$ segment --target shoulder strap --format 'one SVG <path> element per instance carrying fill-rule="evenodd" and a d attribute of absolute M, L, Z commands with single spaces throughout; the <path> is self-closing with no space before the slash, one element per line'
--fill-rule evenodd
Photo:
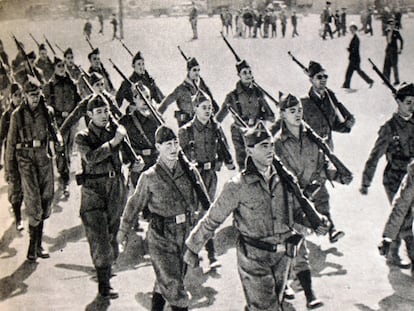
<path fill-rule="evenodd" d="M 135 126 L 143 137 L 147 144 L 148 142 L 149 146 L 153 147 L 153 145 L 147 136 L 141 124 L 135 114 L 136 113 L 132 113 L 131 116 L 131 118 Z"/>

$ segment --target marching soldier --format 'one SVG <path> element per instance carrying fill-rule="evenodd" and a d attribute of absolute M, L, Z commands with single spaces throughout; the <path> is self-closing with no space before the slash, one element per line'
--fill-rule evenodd
<path fill-rule="evenodd" d="M 174 102 L 176 102 L 178 109 L 174 114 L 174 115 L 177 120 L 179 128 L 180 127 L 191 120 L 194 116 L 194 112 L 192 104 L 192 96 L 196 95 L 198 89 L 212 97 L 210 90 L 204 81 L 200 76 L 200 67 L 198 61 L 193 57 L 187 58 L 187 75 L 184 81 L 170 94 L 164 99 L 158 109 L 158 110 L 162 115 L 167 110 L 168 106 Z M 218 104 L 213 100 L 213 106 L 215 113 L 218 109 Z"/>
<path fill-rule="evenodd" d="M 326 36 L 327 32 L 330 36 L 332 40 L 333 38 L 333 34 L 330 25 L 331 22 L 333 17 L 332 15 L 331 8 L 331 2 L 329 1 L 326 2 L 326 7 L 323 9 L 321 17 L 321 19 L 324 29 L 323 27 L 323 32 L 322 36 L 323 40 L 326 40 Z"/>
<path fill-rule="evenodd" d="M 49 254 L 42 248 L 42 238 L 44 221 L 50 216 L 51 210 L 51 206 L 54 194 L 54 182 L 53 165 L 49 147 L 49 141 L 57 134 L 50 132 L 57 127 L 53 127 L 53 112 L 46 106 L 44 98 L 41 93 L 41 86 L 39 82 L 33 78 L 29 78 L 24 87 L 25 97 L 22 104 L 12 113 L 9 132 L 7 138 L 7 144 L 6 163 L 9 181 L 15 184 L 21 179 L 24 200 L 29 223 L 30 242 L 27 255 L 27 259 L 33 263 L 38 257 L 43 258 L 50 258 Z"/>
<path fill-rule="evenodd" d="M 160 103 L 164 98 L 163 94 L 156 84 L 154 80 L 148 73 L 145 67 L 145 62 L 141 52 L 139 51 L 134 57 L 132 61 L 132 66 L 134 70 L 133 74 L 129 78 L 130 81 L 134 83 L 141 81 L 151 92 L 151 97 L 156 101 L 154 102 Z M 125 98 L 130 104 L 134 103 L 133 97 L 133 93 L 130 86 L 128 81 L 123 81 L 119 89 L 116 94 L 116 100 L 120 108 Z"/>
<path fill-rule="evenodd" d="M 105 88 L 107 92 L 111 93 L 109 94 L 114 94 L 115 90 L 111 81 L 109 74 L 106 70 L 101 62 L 100 57 L 100 52 L 98 48 L 96 48 L 88 54 L 88 58 L 91 64 L 90 68 L 89 68 L 88 72 L 91 73 L 95 72 L 98 73 L 104 77 Z"/>
<path fill-rule="evenodd" d="M 24 85 L 28 80 L 28 76 L 32 74 L 30 68 L 31 67 L 33 70 L 37 80 L 43 85 L 46 83 L 42 70 L 36 66 L 35 65 L 36 55 L 34 51 L 32 51 L 27 54 L 28 62 L 29 60 L 30 66 L 24 57 L 22 62 L 18 65 L 17 69 L 13 71 L 14 75 L 15 81 L 21 85 Z"/>
<path fill-rule="evenodd" d="M 122 143 L 127 133 L 122 126 L 114 127 L 110 121 L 109 105 L 102 95 L 96 94 L 89 101 L 87 105 L 87 113 L 91 121 L 86 129 L 77 133 L 75 140 L 81 155 L 83 173 L 77 176 L 78 184 L 82 185 L 81 192 L 81 198 L 80 215 L 83 223 L 90 248 L 91 257 L 97 272 L 98 284 L 98 291 L 100 296 L 107 299 L 113 299 L 118 298 L 118 294 L 110 287 L 111 268 L 119 254 L 116 236 L 119 228 L 120 220 L 127 198 L 127 187 L 121 169 L 122 164 L 119 152 L 124 151 Z M 123 154 L 124 162 L 131 162 L 132 169 L 141 169 L 141 166 Z"/>
<path fill-rule="evenodd" d="M 387 27 L 385 31 L 385 34 L 387 42 L 385 53 L 383 72 L 384 76 L 389 80 L 390 80 L 391 69 L 393 69 L 394 75 L 394 85 L 398 85 L 399 83 L 398 58 L 400 53 L 401 54 L 403 49 L 403 45 L 404 41 L 398 29 L 395 25 L 395 20 L 392 18 L 387 21 Z"/>
<path fill-rule="evenodd" d="M 185 265 L 183 260 L 185 241 L 193 224 L 195 212 L 198 204 L 192 183 L 185 172 L 185 169 L 178 160 L 179 144 L 177 137 L 170 128 L 161 125 L 155 133 L 156 147 L 159 153 L 159 158 L 154 166 L 142 173 L 134 193 L 129 199 L 124 213 L 120 230 L 118 236 L 119 243 L 123 243 L 139 212 L 148 205 L 151 215 L 150 225 L 147 233 L 148 247 L 156 277 L 153 293 L 151 311 L 162 311 L 167 300 L 173 311 L 187 311 L 189 298 L 184 285 Z"/>
<path fill-rule="evenodd" d="M 22 204 L 23 200 L 23 195 L 21 181 L 19 172 L 17 167 L 11 167 L 5 166 L 5 179 L 8 184 L 8 199 L 12 207 L 15 217 L 15 222 L 17 231 L 22 231 L 24 228 L 22 224 L 21 209 Z M 14 82 L 11 86 L 10 96 L 9 107 L 3 114 L 0 121 L 0 144 L 2 145 L 4 141 L 4 155 L 6 158 L 7 150 L 7 137 L 10 127 L 10 122 L 12 113 L 22 102 L 22 89 L 20 85 Z M 13 170 L 12 171 L 13 178 L 8 177 L 10 176 L 9 170 Z M 16 162 L 12 163 L 16 165 Z"/>
<path fill-rule="evenodd" d="M 264 98 L 264 94 L 255 86 L 252 71 L 250 65 L 244 60 L 243 60 L 236 64 L 236 67 L 240 81 L 236 83 L 236 88 L 226 96 L 225 100 L 216 116 L 216 119 L 220 124 L 228 114 L 228 107 L 232 107 L 250 127 L 256 125 L 259 120 L 268 121 L 274 121 L 274 114 Z M 231 126 L 231 134 L 236 156 L 236 160 L 239 167 L 240 171 L 244 169 L 245 165 L 246 153 L 245 145 L 240 127 L 241 125 L 235 122 Z"/>
<path fill-rule="evenodd" d="M 398 107 L 397 111 L 380 129 L 378 133 L 378 137 L 366 163 L 362 177 L 362 183 L 360 191 L 363 195 L 367 194 L 379 160 L 384 155 L 386 155 L 387 163 L 383 176 L 383 183 L 389 202 L 392 202 L 404 176 L 407 172 L 407 166 L 414 155 L 414 121 L 413 117 L 414 105 L 414 84 L 402 83 L 395 95 Z M 400 241 L 398 238 L 396 242 L 392 244 L 389 256 L 389 262 L 402 267 L 408 266 L 400 259 L 398 252 Z"/>
<path fill-rule="evenodd" d="M 77 85 L 78 91 L 81 97 L 81 98 L 85 98 L 89 93 L 86 86 L 85 85 L 80 77 L 81 75 L 81 71 L 78 66 L 74 63 L 74 56 L 73 51 L 71 48 L 67 48 L 64 52 L 64 58 L 66 70 L 70 75 L 70 77 L 74 80 L 76 85 Z"/>
<path fill-rule="evenodd" d="M 222 148 L 227 148 L 223 131 L 219 125 L 212 118 L 213 110 L 211 102 L 204 94 L 198 92 L 193 103 L 195 112 L 194 119 L 179 129 L 179 139 L 181 148 L 190 160 L 196 164 L 205 185 L 208 191 L 211 202 L 214 201 L 217 185 L 217 176 L 216 171 L 220 170 L 223 163 L 231 170 L 235 169 L 232 158 L 226 157 Z M 214 268 L 219 265 L 215 256 L 215 252 L 213 238 L 206 243 L 206 248 L 210 264 L 210 268 Z M 228 148 L 226 154 L 230 155 Z"/>
<path fill-rule="evenodd" d="M 274 148 L 272 136 L 261 121 L 245 133 L 245 143 L 248 155 L 246 162 L 246 169 L 227 182 L 222 191 L 207 213 L 192 231 L 186 242 L 187 250 L 184 257 L 186 262 L 191 266 L 196 266 L 198 259 L 197 254 L 203 246 L 213 235 L 215 230 L 233 213 L 235 227 L 239 233 L 239 240 L 237 246 L 238 269 L 247 304 L 245 311 L 272 310 L 280 310 L 287 275 L 294 253 L 295 245 L 300 242 L 301 236 L 294 233 L 293 228 L 296 222 L 303 223 L 297 217 L 303 214 L 298 205 L 294 205 L 292 196 L 288 193 L 284 183 L 280 178 L 272 164 L 274 157 Z M 318 226 L 318 232 L 326 233 L 324 226 Z"/>
<path fill-rule="evenodd" d="M 42 70 L 44 77 L 46 82 L 50 80 L 50 79 L 54 73 L 54 64 L 48 56 L 47 54 L 47 50 L 45 44 L 40 44 L 39 47 L 39 57 L 35 65 Z"/>
<path fill-rule="evenodd" d="M 56 57 L 54 59 L 54 73 L 50 80 L 44 87 L 44 93 L 47 104 L 53 108 L 57 124 L 60 128 L 64 121 L 75 108 L 81 99 L 78 93 L 76 84 L 75 83 L 65 69 L 65 61 Z M 69 177 L 70 157 L 72 153 L 73 142 L 74 134 L 67 131 L 63 137 L 65 145 L 65 151 L 66 157 L 60 157 L 64 153 L 59 153 L 57 160 L 57 166 L 60 176 L 60 181 L 64 196 L 69 197 Z"/>
<path fill-rule="evenodd" d="M 72 129 L 83 116 L 84 116 L 86 125 L 88 125 L 90 120 L 87 113 L 87 105 L 94 95 L 98 94 L 102 95 L 109 104 L 111 114 L 117 119 L 118 119 L 122 116 L 122 112 L 118 108 L 112 95 L 105 91 L 104 77 L 99 74 L 94 72 L 90 76 L 89 82 L 92 87 L 94 92 L 82 100 L 69 115 L 60 126 L 60 130 L 63 135 L 67 135 L 68 131 Z"/>
<path fill-rule="evenodd" d="M 349 112 L 342 103 L 340 103 L 336 97 L 334 92 L 327 87 L 327 82 L 328 76 L 324 68 L 317 62 L 310 61 L 307 71 L 310 81 L 312 85 L 308 93 L 307 97 L 301 98 L 302 106 L 303 104 L 304 119 L 317 134 L 323 138 L 325 138 L 329 146 L 333 149 L 332 131 L 343 133 L 349 133 L 355 122 L 355 118 Z"/>

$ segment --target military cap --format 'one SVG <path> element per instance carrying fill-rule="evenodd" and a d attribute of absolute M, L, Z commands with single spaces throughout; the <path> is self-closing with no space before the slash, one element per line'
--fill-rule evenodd
<path fill-rule="evenodd" d="M 53 66 L 54 65 L 55 66 L 60 63 L 64 62 L 64 60 L 58 57 L 54 56 Z"/>
<path fill-rule="evenodd" d="M 189 57 L 191 58 L 187 59 L 187 70 L 189 71 L 194 67 L 199 66 L 199 64 L 195 57 Z"/>
<path fill-rule="evenodd" d="M 68 55 L 73 55 L 73 52 L 71 48 L 67 48 L 64 52 L 64 57 L 66 57 Z"/>
<path fill-rule="evenodd" d="M 24 85 L 24 91 L 27 93 L 31 93 L 36 91 L 40 89 L 41 88 L 41 84 L 37 79 L 30 75 L 27 75 L 28 78 Z"/>
<path fill-rule="evenodd" d="M 92 86 L 97 82 L 103 79 L 104 77 L 100 74 L 96 72 L 94 72 L 90 74 L 90 76 L 89 81 Z"/>
<path fill-rule="evenodd" d="M 161 126 L 156 130 L 155 135 L 155 139 L 156 143 L 161 144 L 163 143 L 177 138 L 176 134 L 174 133 L 172 129 L 166 126 Z"/>
<path fill-rule="evenodd" d="M 18 91 L 21 90 L 21 86 L 17 83 L 12 83 L 11 88 L 11 93 L 12 95 Z"/>
<path fill-rule="evenodd" d="M 88 55 L 88 59 L 91 60 L 91 58 L 93 55 L 97 55 L 101 53 L 100 52 L 98 48 L 96 48 L 92 50 Z"/>
<path fill-rule="evenodd" d="M 244 140 L 247 147 L 253 147 L 257 144 L 271 137 L 273 137 L 272 136 L 268 129 L 267 129 L 262 121 L 260 121 L 253 127 L 248 129 L 244 134 Z"/>
<path fill-rule="evenodd" d="M 46 50 L 46 47 L 44 43 L 43 43 L 41 44 L 40 44 L 38 48 L 39 48 L 39 51 L 44 50 Z"/>
<path fill-rule="evenodd" d="M 89 111 L 93 111 L 93 109 L 102 107 L 109 106 L 107 101 L 104 97 L 99 94 L 95 94 L 88 102 L 87 106 L 87 110 Z"/>
<path fill-rule="evenodd" d="M 134 65 L 136 61 L 140 60 L 144 60 L 144 59 L 141 52 L 139 51 L 138 51 L 135 56 L 134 56 L 132 61 L 132 65 Z"/>
<path fill-rule="evenodd" d="M 326 1 L 326 5 L 331 5 L 331 2 L 330 1 Z"/>
<path fill-rule="evenodd" d="M 395 94 L 397 98 L 402 100 L 407 96 L 414 96 L 414 84 L 412 83 L 408 83 L 404 82 L 400 84 Z"/>
<path fill-rule="evenodd" d="M 319 63 L 312 61 L 310 61 L 308 68 L 308 74 L 311 78 L 312 77 L 318 73 L 324 71 L 325 69 Z"/>
<path fill-rule="evenodd" d="M 299 99 L 295 96 L 290 94 L 285 95 L 281 93 L 279 93 L 279 106 L 280 110 L 285 110 L 291 107 L 293 107 L 299 104 L 300 103 Z"/>
<path fill-rule="evenodd" d="M 36 53 L 33 51 L 32 51 L 28 53 L 27 56 L 28 58 L 34 60 L 32 59 L 36 59 Z"/>
<path fill-rule="evenodd" d="M 241 62 L 236 63 L 236 68 L 238 73 L 240 73 L 242 69 L 246 68 L 250 68 L 250 65 L 244 60 L 239 61 Z"/>
<path fill-rule="evenodd" d="M 208 95 L 201 91 L 198 91 L 194 97 L 192 101 L 194 107 L 196 107 L 200 104 L 207 101 L 210 101 L 210 99 Z"/>

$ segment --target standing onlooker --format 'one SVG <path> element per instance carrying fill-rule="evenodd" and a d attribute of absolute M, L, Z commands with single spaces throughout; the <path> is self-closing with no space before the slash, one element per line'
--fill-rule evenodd
<path fill-rule="evenodd" d="M 103 36 L 104 22 L 104 16 L 102 10 L 100 10 L 98 15 L 98 19 L 100 27 L 99 34 L 102 34 Z"/>
<path fill-rule="evenodd" d="M 366 20 L 365 29 L 365 33 L 370 33 L 372 37 L 373 35 L 372 19 L 373 11 L 372 13 L 372 8 L 369 8 L 367 13 Z"/>
<path fill-rule="evenodd" d="M 118 22 L 116 18 L 116 14 L 114 13 L 113 12 L 111 22 L 110 22 L 113 26 L 113 35 L 112 39 L 113 41 L 116 37 L 117 39 L 117 34 Z"/>
<path fill-rule="evenodd" d="M 360 41 L 357 34 L 357 27 L 355 24 L 351 24 L 349 28 L 351 33 L 353 34 L 350 44 L 348 48 L 349 54 L 349 64 L 346 73 L 345 81 L 342 87 L 348 89 L 350 88 L 350 84 L 353 73 L 355 70 L 359 74 L 361 78 L 365 80 L 369 85 L 370 89 L 374 82 L 360 67 L 360 58 L 359 47 Z"/>
<path fill-rule="evenodd" d="M 87 39 L 90 39 L 92 31 L 92 25 L 90 21 L 89 22 L 89 18 L 87 18 L 85 23 L 84 26 L 83 31 L 84 37 L 85 35 Z"/>
<path fill-rule="evenodd" d="M 335 29 L 334 33 L 338 33 L 338 37 L 342 36 L 341 35 L 341 24 L 339 11 L 337 8 L 335 15 L 334 14 Z"/>
<path fill-rule="evenodd" d="M 396 7 L 394 11 L 395 25 L 397 29 L 402 29 L 402 22 L 401 24 L 402 14 L 400 8 Z"/>
<path fill-rule="evenodd" d="M 282 10 L 280 14 L 280 21 L 281 25 L 282 37 L 284 38 L 286 33 L 287 17 L 285 10 Z"/>
<path fill-rule="evenodd" d="M 274 38 L 272 37 L 276 38 L 277 36 L 277 14 L 275 10 L 272 10 L 270 18 L 270 22 L 272 31 L 271 37 Z"/>
<path fill-rule="evenodd" d="M 299 36 L 299 33 L 297 31 L 297 18 L 296 11 L 293 11 L 291 18 L 291 21 L 293 29 L 292 33 L 292 37 Z"/>
<path fill-rule="evenodd" d="M 227 8 L 225 12 L 224 19 L 225 17 L 225 21 L 226 35 L 230 34 L 229 33 L 229 29 L 230 27 L 231 35 L 233 35 L 232 22 L 233 17 L 229 9 Z"/>
<path fill-rule="evenodd" d="M 388 20 L 392 18 L 393 17 L 390 10 L 388 6 L 385 6 L 383 9 L 381 17 L 382 29 L 383 36 L 386 36 L 386 32 Z"/>
<path fill-rule="evenodd" d="M 193 5 L 189 15 L 189 19 L 193 33 L 193 38 L 191 39 L 195 40 L 198 39 L 197 23 L 198 17 L 198 12 L 194 2 L 192 2 Z"/>
<path fill-rule="evenodd" d="M 393 69 L 394 75 L 394 84 L 397 85 L 399 84 L 398 59 L 398 55 L 402 53 L 403 47 L 403 38 L 398 30 L 395 26 L 395 20 L 391 18 L 387 22 L 386 36 L 387 44 L 385 52 L 385 57 L 383 71 L 384 76 L 390 81 L 391 68 Z M 398 47 L 398 41 L 401 42 Z"/>
<path fill-rule="evenodd" d="M 331 3 L 332 2 L 328 1 L 326 2 L 326 6 L 323 11 L 321 16 L 321 20 L 324 28 L 323 27 L 323 32 L 322 36 L 323 40 L 326 40 L 326 36 L 327 32 L 330 36 L 332 40 L 333 38 L 333 34 L 330 25 L 332 19 L 332 15 L 330 5 L 331 7 Z"/>
<path fill-rule="evenodd" d="M 342 12 L 340 16 L 341 20 L 342 35 L 345 36 L 346 32 L 347 34 L 346 18 L 346 8 L 342 8 Z"/>

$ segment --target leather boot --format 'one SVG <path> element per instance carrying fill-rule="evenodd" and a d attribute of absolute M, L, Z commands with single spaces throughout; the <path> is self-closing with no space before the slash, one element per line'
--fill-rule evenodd
<path fill-rule="evenodd" d="M 119 297 L 119 294 L 112 289 L 110 285 L 111 270 L 111 266 L 107 267 L 96 268 L 98 281 L 98 290 L 99 294 L 102 298 L 109 299 L 115 299 Z"/>
<path fill-rule="evenodd" d="M 15 220 L 16 228 L 18 231 L 22 231 L 24 228 L 22 224 L 21 213 L 21 202 L 17 203 L 12 204 L 12 208 L 15 216 Z"/>
<path fill-rule="evenodd" d="M 151 311 L 162 311 L 164 310 L 164 306 L 166 302 L 165 300 L 160 293 L 154 292 L 153 293 L 152 300 Z"/>
<path fill-rule="evenodd" d="M 37 242 L 38 236 L 38 228 L 33 226 L 29 225 L 29 232 L 30 240 L 27 255 L 27 260 L 31 262 L 35 262 L 37 258 L 37 250 L 38 240 Z"/>
<path fill-rule="evenodd" d="M 307 303 L 306 306 L 310 309 L 315 309 L 319 307 L 323 306 L 323 302 L 316 298 L 313 292 L 312 287 L 311 273 L 310 270 L 307 270 L 297 273 L 297 277 L 304 291 Z"/>
<path fill-rule="evenodd" d="M 42 245 L 43 227 L 44 223 L 45 222 L 41 221 L 37 228 L 38 232 L 37 247 L 37 255 L 38 257 L 43 259 L 50 258 L 50 256 L 48 252 L 44 249 L 43 249 Z"/>

